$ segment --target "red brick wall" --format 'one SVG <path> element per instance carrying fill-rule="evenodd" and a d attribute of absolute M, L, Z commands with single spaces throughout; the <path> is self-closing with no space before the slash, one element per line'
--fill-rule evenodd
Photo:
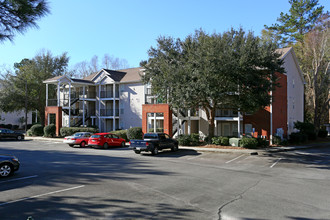
<path fill-rule="evenodd" d="M 273 93 L 273 134 L 275 135 L 277 127 L 278 128 L 283 128 L 284 132 L 284 136 L 287 136 L 288 125 L 287 124 L 287 76 L 283 74 L 277 73 L 276 72 L 276 76 L 278 77 L 278 82 L 280 85 L 280 87 L 276 87 L 275 91 Z"/>
<path fill-rule="evenodd" d="M 54 106 L 49 106 L 45 107 L 45 126 L 48 125 L 48 114 L 56 114 L 56 136 L 60 136 L 60 130 L 62 126 L 62 107 Z"/>
<path fill-rule="evenodd" d="M 143 104 L 142 107 L 142 129 L 143 133 L 146 133 L 147 131 L 147 114 L 150 113 L 163 113 L 164 115 L 164 133 L 169 134 L 167 135 L 172 136 L 172 128 L 173 130 L 172 121 L 172 110 L 171 110 L 169 105 L 167 104 Z"/>
<path fill-rule="evenodd" d="M 272 113 L 273 121 L 273 136 L 276 132 L 276 128 L 283 128 L 285 137 L 287 134 L 287 76 L 280 73 L 276 73 L 280 87 L 276 87 L 275 91 L 273 93 Z M 268 106 L 263 109 L 259 110 L 258 112 L 253 115 L 245 115 L 243 118 L 243 124 L 252 124 L 252 126 L 255 130 L 254 136 L 257 137 L 258 135 L 267 136 L 268 140 L 270 137 L 270 107 Z M 243 128 L 243 133 L 245 133 L 244 126 Z"/>

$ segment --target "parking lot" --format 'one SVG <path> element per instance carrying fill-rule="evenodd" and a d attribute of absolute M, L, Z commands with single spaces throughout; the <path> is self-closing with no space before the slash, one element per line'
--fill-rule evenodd
<path fill-rule="evenodd" d="M 14 154 L 20 159 L 21 169 L 11 177 L 0 179 L 0 219 L 26 219 L 30 216 L 36 219 L 226 219 L 330 219 L 330 190 L 329 186 L 330 176 L 330 146 L 320 148 L 269 154 L 250 155 L 240 151 L 229 153 L 201 152 L 193 150 L 180 150 L 176 152 L 165 151 L 156 156 L 136 154 L 127 148 L 113 148 L 105 150 L 86 148 L 72 148 L 60 142 L 27 140 L 21 141 L 0 141 L 0 154 Z"/>

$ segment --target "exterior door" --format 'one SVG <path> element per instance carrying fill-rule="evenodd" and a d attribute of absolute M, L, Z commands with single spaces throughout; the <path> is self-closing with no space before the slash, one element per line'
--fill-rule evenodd
<path fill-rule="evenodd" d="M 230 123 L 223 123 L 222 125 L 222 129 L 223 133 L 222 131 L 223 136 L 230 136 L 231 135 L 230 128 Z"/>

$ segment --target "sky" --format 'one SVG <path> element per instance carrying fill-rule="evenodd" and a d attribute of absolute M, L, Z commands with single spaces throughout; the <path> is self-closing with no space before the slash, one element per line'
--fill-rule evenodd
<path fill-rule="evenodd" d="M 43 49 L 50 51 L 54 56 L 58 56 L 65 52 L 70 56 L 69 69 L 73 69 L 75 64 L 84 61 L 89 61 L 96 54 L 101 60 L 105 53 L 121 59 L 126 59 L 130 67 L 138 67 L 140 62 L 149 58 L 147 53 L 151 46 L 157 46 L 157 37 L 166 36 L 183 39 L 198 29 L 202 29 L 208 33 L 221 33 L 232 28 L 238 29 L 240 27 L 248 31 L 252 31 L 259 36 L 265 24 L 269 26 L 275 23 L 281 12 L 287 13 L 290 7 L 288 0 L 159 0 L 56 0 L 48 0 L 50 10 L 49 14 L 37 21 L 38 29 L 30 28 L 23 34 L 16 34 L 13 41 L 0 42 L 0 66 L 12 68 L 14 63 L 19 62 L 25 58 L 32 58 Z M 320 5 L 325 6 L 325 10 L 330 10 L 330 0 L 319 0 Z"/>

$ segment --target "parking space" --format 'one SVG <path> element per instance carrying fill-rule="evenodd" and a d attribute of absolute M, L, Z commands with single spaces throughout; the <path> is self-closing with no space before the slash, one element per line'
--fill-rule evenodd
<path fill-rule="evenodd" d="M 181 150 L 174 152 L 166 150 L 153 157 L 150 153 L 136 154 L 128 148 L 115 147 L 106 150 L 89 148 L 73 148 L 60 142 L 26 140 L 20 142 L 16 141 L 0 142 L 0 153 L 13 154 L 21 160 L 21 169 L 11 177 L 0 179 L 0 212 L 2 217 L 8 219 L 25 219 L 29 216 L 39 219 L 79 219 L 87 217 L 99 219 L 120 218 L 124 219 L 159 218 L 167 219 L 179 216 L 179 219 L 213 219 L 218 218 L 219 209 L 231 201 L 244 200 L 244 207 L 249 206 L 249 198 L 262 206 L 265 202 L 246 192 L 253 191 L 272 197 L 277 203 L 290 207 L 296 206 L 304 195 L 304 191 L 316 193 L 307 204 L 312 204 L 307 208 L 308 212 L 303 213 L 298 217 L 310 218 L 314 216 L 309 213 L 316 213 L 313 204 L 325 200 L 323 194 L 330 194 L 324 184 L 329 181 L 329 160 L 330 156 L 329 151 L 313 150 L 254 155 L 246 154 L 241 151 L 230 153 L 203 152 L 192 150 Z M 296 201 L 291 195 L 280 197 L 275 196 L 280 192 L 267 191 L 273 188 L 278 190 L 282 186 L 286 186 L 299 195 Z M 281 219 L 285 213 L 279 207 L 278 214 L 263 212 L 264 217 L 272 214 L 271 219 Z M 232 205 L 226 205 L 221 214 L 232 213 L 229 209 Z M 319 213 L 328 213 L 321 204 L 317 209 Z M 237 216 L 254 218 L 253 213 L 246 212 L 244 216 Z M 20 210 L 19 214 L 14 210 Z"/>

